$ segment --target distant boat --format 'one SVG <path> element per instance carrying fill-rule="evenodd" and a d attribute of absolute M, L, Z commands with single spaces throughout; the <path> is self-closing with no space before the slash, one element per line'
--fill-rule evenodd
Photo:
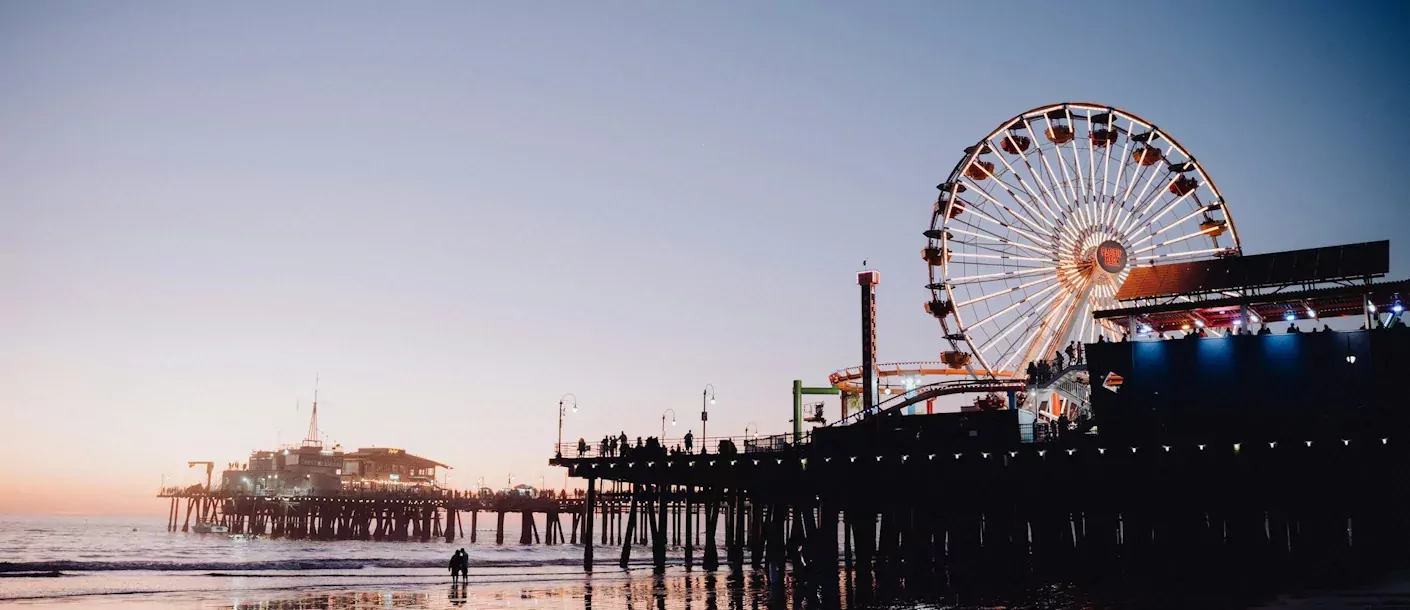
<path fill-rule="evenodd" d="M 193 533 L 204 534 L 224 534 L 228 533 L 228 527 L 220 524 L 205 522 L 198 522 L 191 527 Z"/>

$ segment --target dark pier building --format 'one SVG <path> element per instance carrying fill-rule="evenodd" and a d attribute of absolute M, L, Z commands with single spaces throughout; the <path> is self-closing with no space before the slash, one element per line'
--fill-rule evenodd
<path fill-rule="evenodd" d="M 826 582 L 844 565 L 860 580 L 929 579 L 1037 569 L 1065 570 L 1130 565 L 1239 574 L 1250 568 L 1327 571 L 1392 562 L 1410 540 L 1410 497 L 1400 484 L 1410 461 L 1410 406 L 1406 393 L 1410 335 L 1401 318 L 1408 281 L 1377 283 L 1388 269 L 1388 246 L 1376 243 L 1202 262 L 1202 267 L 1144 267 L 1116 310 L 1095 312 L 1130 330 L 1125 340 L 1088 344 L 1086 364 L 1067 371 L 1090 385 L 1081 423 L 1036 434 L 1034 419 L 1002 400 L 993 410 L 907 415 L 908 407 L 949 393 L 1031 393 L 1023 379 L 975 379 L 934 384 L 885 400 L 801 439 L 754 442 L 742 453 L 739 439 L 703 439 L 699 454 L 641 450 L 611 456 L 567 447 L 552 462 L 588 483 L 581 525 L 586 570 L 609 539 L 623 565 L 645 539 L 659 568 L 679 539 L 686 565 L 752 564 Z M 1322 330 L 1333 316 L 1363 327 L 1359 330 Z M 603 489 L 627 489 L 604 507 Z"/>

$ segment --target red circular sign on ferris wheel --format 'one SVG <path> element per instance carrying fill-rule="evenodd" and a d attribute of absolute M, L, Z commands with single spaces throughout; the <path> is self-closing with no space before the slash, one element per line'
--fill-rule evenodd
<path fill-rule="evenodd" d="M 1108 240 L 1098 245 L 1095 255 L 1097 264 L 1105 271 L 1114 275 L 1122 272 L 1128 264 L 1128 252 L 1119 242 Z"/>

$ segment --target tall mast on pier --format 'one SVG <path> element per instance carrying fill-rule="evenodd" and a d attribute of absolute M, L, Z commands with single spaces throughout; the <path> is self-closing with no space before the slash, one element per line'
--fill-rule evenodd
<path fill-rule="evenodd" d="M 309 447 L 322 445 L 318 435 L 318 416 L 317 412 L 318 398 L 318 377 L 316 374 L 315 391 L 311 417 L 307 435 L 303 442 L 303 446 Z"/>

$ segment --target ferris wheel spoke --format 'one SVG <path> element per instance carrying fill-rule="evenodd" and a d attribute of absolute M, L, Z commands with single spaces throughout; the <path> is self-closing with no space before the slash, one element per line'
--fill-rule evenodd
<path fill-rule="evenodd" d="M 1012 287 L 961 302 L 954 306 L 961 307 L 984 301 L 1001 296 L 1006 295 L 1040 284 L 1056 280 L 1058 276 L 1053 275 Z"/>
<path fill-rule="evenodd" d="M 1205 212 L 1205 209 L 1201 206 L 1183 217 L 1149 234 L 1140 240 L 1130 243 L 1128 247 L 1134 247 L 1140 244 L 1153 239 L 1158 236 L 1179 226 L 1183 223 Z"/>
<path fill-rule="evenodd" d="M 1017 260 L 1033 262 L 1054 263 L 1059 262 L 1055 259 L 1032 257 L 1014 256 L 1003 254 L 985 254 L 966 252 L 953 252 L 949 255 L 953 257 L 970 258 L 974 258 L 992 260 Z"/>
<path fill-rule="evenodd" d="M 1062 207 L 1059 197 L 1052 190 L 1042 178 L 1042 174 L 1033 166 L 1026 152 L 1019 155 L 1029 175 L 1038 186 L 1042 196 L 1037 200 L 1046 213 L 1047 217 L 1060 221 L 1063 215 L 1060 211 Z M 1030 139 L 1036 149 L 1041 146 L 1036 140 Z M 1032 136 L 1032 130 L 1027 128 L 1028 133 Z"/>
<path fill-rule="evenodd" d="M 990 137 L 983 143 L 1000 152 L 995 155 L 1008 171 L 1007 175 L 1012 175 L 1020 185 L 1023 191 L 1028 195 L 1031 202 L 1037 203 L 1041 202 L 1041 197 L 1035 193 L 1022 176 L 1007 160 L 1002 152 L 1001 147 L 996 147 Z M 1031 207 L 1021 199 L 1016 196 L 1012 189 L 1008 189 L 1010 193 L 1023 209 L 1039 220 L 1046 224 L 1050 235 L 1055 231 L 1055 226 L 1041 211 Z M 1006 187 L 1007 183 L 1003 183 Z"/>
<path fill-rule="evenodd" d="M 1005 212 L 1031 229 L 1052 237 L 1048 230 L 1037 226 L 1025 217 L 1017 213 L 981 189 L 975 184 L 967 178 L 962 178 L 962 183 L 968 183 L 968 187 L 976 191 L 980 196 Z"/>
<path fill-rule="evenodd" d="M 1105 224 L 1107 203 L 1097 190 L 1098 183 L 1096 173 L 1097 160 L 1092 139 L 1092 109 L 1087 109 L 1086 122 L 1088 135 L 1087 139 L 1088 165 L 1088 183 L 1094 212 L 1099 212 L 1100 223 Z"/>
<path fill-rule="evenodd" d="M 1045 267 L 1031 267 L 1027 268 L 1023 271 L 1015 271 L 960 277 L 949 279 L 944 282 L 952 286 L 960 286 L 991 281 L 997 278 L 1010 278 L 1019 277 L 1041 273 L 1056 272 L 1056 266 L 1047 266 Z"/>
<path fill-rule="evenodd" d="M 1023 128 L 1028 133 L 1034 149 L 1033 155 L 1037 156 L 1045 171 L 1041 172 L 1030 161 L 1028 153 L 1020 155 L 1030 175 L 1039 186 L 1040 190 L 1045 196 L 1043 202 L 1049 216 L 1061 224 L 1068 218 L 1067 207 L 1063 202 L 1067 197 L 1065 193 L 1060 192 L 1059 184 L 1046 158 L 1042 153 L 1042 146 L 1028 121 L 1025 121 Z M 1043 179 L 1044 173 L 1051 179 L 1051 185 Z"/>
<path fill-rule="evenodd" d="M 1034 132 L 1031 123 L 1025 122 L 1025 130 L 1028 132 L 1034 143 L 1035 152 L 1039 158 L 1044 169 L 1053 186 L 1052 192 L 1057 192 L 1062 184 L 1057 178 L 1047 157 L 1043 152 L 1043 147 Z M 1067 217 L 1070 209 L 1069 205 L 1063 203 L 1058 205 L 1058 209 L 1062 211 L 1062 217 Z M 1062 192 L 1060 200 L 1055 194 L 1054 201 L 1069 201 L 1074 197 L 1070 197 L 1068 192 Z"/>
<path fill-rule="evenodd" d="M 962 333 L 967 333 L 987 323 L 1036 297 L 1061 286 L 1061 284 L 1054 284 L 1035 293 L 1027 296 L 995 312 L 975 323 L 960 329 Z"/>
<path fill-rule="evenodd" d="M 1118 202 L 1118 205 L 1124 205 L 1127 200 L 1124 196 L 1118 197 L 1118 193 L 1121 193 L 1121 186 L 1125 172 L 1129 162 L 1130 156 L 1131 135 L 1135 130 L 1136 121 L 1128 116 L 1128 125 L 1126 131 L 1126 137 L 1122 139 L 1123 143 L 1122 147 L 1122 151 L 1118 159 L 1118 170 L 1116 180 L 1112 192 L 1112 198 Z M 1137 180 L 1133 175 L 1132 180 Z M 1114 123 L 1111 128 L 1115 129 Z"/>
<path fill-rule="evenodd" d="M 1076 127 L 1069 107 L 1063 109 L 1067 122 L 1067 127 L 1072 131 L 1072 137 L 1067 144 L 1071 150 L 1072 156 L 1071 168 L 1072 176 L 1068 177 L 1068 165 L 1063 153 L 1064 145 L 1055 143 L 1054 150 L 1062 166 L 1064 178 L 1072 184 L 1075 195 L 1073 204 L 1089 225 L 1092 219 L 1087 212 L 1088 196 L 1088 189 L 1083 178 L 1077 147 Z"/>
<path fill-rule="evenodd" d="M 978 217 L 989 222 L 1005 228 L 1025 237 L 1029 239 L 1031 244 L 1041 248 L 1045 241 L 1036 235 L 1027 232 L 1015 226 L 992 217 L 978 209 L 971 206 L 966 206 L 966 209 Z"/>
<path fill-rule="evenodd" d="M 1182 252 L 1168 253 L 1136 257 L 1133 257 L 1134 260 L 1154 260 L 1170 258 L 1182 258 L 1206 254 L 1210 254 L 1225 251 L 1225 248 L 1207 248 L 1209 249 L 1195 250 Z"/>
<path fill-rule="evenodd" d="M 1139 202 L 1146 201 L 1146 197 L 1151 185 L 1160 174 L 1158 170 L 1150 172 L 1152 173 L 1145 183 L 1140 192 L 1134 201 Z M 1168 171 L 1168 175 L 1170 175 L 1170 182 L 1166 184 L 1164 188 L 1168 188 L 1169 183 L 1172 183 L 1179 178 L 1178 172 Z M 1147 211 L 1162 191 L 1156 191 L 1152 196 L 1151 202 L 1146 204 Z M 1162 155 L 1162 159 L 1168 158 L 1169 152 L 1173 148 L 1173 144 L 1167 146 L 1166 150 Z M 1168 167 L 1162 160 L 1158 165 Z M 1152 169 L 1157 165 L 1151 165 Z M 1145 210 L 1141 212 L 1144 214 Z"/>
<path fill-rule="evenodd" d="M 1153 193 L 1149 201 L 1145 201 L 1139 213 L 1133 215 L 1126 221 L 1135 223 L 1129 228 L 1123 225 L 1119 230 L 1124 233 L 1137 227 L 1141 226 L 1141 221 L 1152 207 L 1159 202 L 1162 195 L 1169 192 L 1170 186 L 1180 179 L 1180 174 L 1172 172 L 1169 180 L 1158 190 Z M 1189 191 L 1184 195 L 1178 197 L 1173 203 L 1177 204 L 1186 197 L 1194 194 L 1194 193 L 1202 183 L 1196 183 L 1196 186 Z M 1149 222 L 1153 222 L 1160 217 L 1158 216 Z M 1165 211 L 1171 209 L 1167 207 Z M 1141 205 L 1139 201 L 1137 205 Z"/>
<path fill-rule="evenodd" d="M 996 343 L 1000 341 L 1013 331 L 1021 327 L 1024 322 L 1029 322 L 1040 313 L 1045 312 L 1048 306 L 1052 301 L 1067 293 L 1061 292 L 1056 292 L 1043 302 L 1029 309 L 1026 313 L 1016 317 L 1005 330 L 992 338 L 979 348 L 982 351 L 986 351 Z M 1027 328 L 1032 328 L 1030 324 Z"/>
<path fill-rule="evenodd" d="M 1057 164 L 1061 173 L 1063 180 L 1061 184 L 1065 184 L 1070 194 L 1070 203 L 1069 207 L 1075 215 L 1079 212 L 1080 200 L 1079 190 L 1075 180 L 1070 177 L 1067 165 L 1063 156 L 1062 157 L 1061 144 L 1054 143 L 1053 151 L 1058 160 Z M 1053 130 L 1054 126 L 1052 120 L 1043 115 L 1045 124 L 1048 126 L 1048 130 Z M 1038 146 L 1040 155 L 1042 155 L 1042 147 Z M 1046 164 L 1046 157 L 1043 157 Z"/>
<path fill-rule="evenodd" d="M 1130 228 L 1125 231 L 1124 235 L 1129 239 L 1142 227 L 1150 228 L 1155 226 L 1158 221 L 1176 207 L 1194 194 L 1194 189 L 1171 201 L 1162 209 L 1160 213 L 1148 220 L 1144 220 L 1144 212 L 1140 218 L 1135 218 L 1136 222 Z M 1203 210 L 1203 205 L 1198 207 Z"/>
<path fill-rule="evenodd" d="M 1194 238 L 1206 235 L 1221 228 L 1217 226 L 1211 226 L 1189 234 L 1174 238 L 1136 250 L 1132 254 L 1140 254 L 1158 248 L 1172 245 Z"/>
<path fill-rule="evenodd" d="M 980 233 L 972 232 L 961 229 L 957 227 L 949 227 L 948 230 L 952 232 L 977 238 L 989 240 L 1007 245 L 1025 249 L 1040 254 L 1052 254 L 1051 249 L 1043 249 L 1023 243 L 996 236 L 988 232 Z"/>

